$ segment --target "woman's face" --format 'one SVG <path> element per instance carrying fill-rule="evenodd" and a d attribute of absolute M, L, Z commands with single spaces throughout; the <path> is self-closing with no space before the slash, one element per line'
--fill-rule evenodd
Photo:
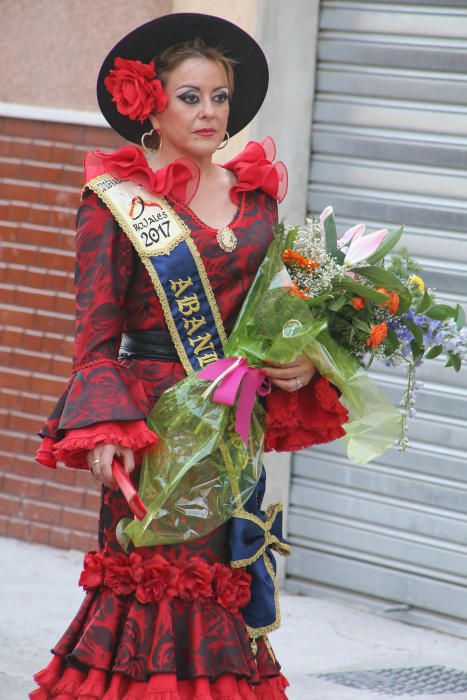
<path fill-rule="evenodd" d="M 165 83 L 165 89 L 168 95 L 168 104 L 165 111 L 150 118 L 153 127 L 157 129 L 162 139 L 161 153 L 166 153 L 170 158 L 182 155 L 201 158 L 212 155 L 224 139 L 229 115 L 229 91 L 226 73 L 223 67 L 215 61 L 202 58 L 192 58 L 186 60 L 175 69 L 169 73 Z"/>

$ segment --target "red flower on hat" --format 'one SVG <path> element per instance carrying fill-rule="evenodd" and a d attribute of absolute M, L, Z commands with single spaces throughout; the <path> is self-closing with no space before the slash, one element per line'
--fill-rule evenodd
<path fill-rule="evenodd" d="M 128 117 L 132 120 L 145 121 L 151 113 L 164 111 L 167 105 L 168 97 L 160 80 L 156 79 L 156 73 L 153 61 L 145 64 L 138 60 L 129 60 L 118 57 L 114 61 L 115 66 L 104 80 L 105 87 L 112 96 L 112 101 L 116 103 L 116 107 L 119 113 Z"/>

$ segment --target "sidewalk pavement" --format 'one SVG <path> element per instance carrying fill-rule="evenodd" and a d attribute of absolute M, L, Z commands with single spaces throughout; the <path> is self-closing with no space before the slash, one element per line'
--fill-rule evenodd
<path fill-rule="evenodd" d="M 284 671 L 290 682 L 289 700 L 393 700 L 396 695 L 401 700 L 415 697 L 419 700 L 467 700 L 467 694 L 467 640 L 389 620 L 355 607 L 323 598 L 312 598 L 282 594 L 282 627 L 271 635 L 271 642 Z M 0 538 L 2 569 L 0 580 L 0 700 L 27 700 L 28 693 L 34 686 L 30 676 L 48 662 L 50 648 L 67 627 L 82 599 L 82 592 L 77 585 L 83 557 L 81 553 Z M 319 675 L 361 671 L 368 672 L 365 677 L 375 680 L 374 670 L 399 669 L 386 692 L 377 693 L 361 687 L 349 687 L 335 681 L 322 679 Z M 415 668 L 420 678 L 425 667 L 441 667 L 428 673 L 431 685 L 419 684 L 417 694 L 408 694 L 404 681 L 410 668 Z M 437 683 L 439 692 L 444 676 L 442 667 L 466 673 L 458 675 L 457 690 L 464 686 L 461 692 L 452 692 L 452 688 L 433 695 Z"/>

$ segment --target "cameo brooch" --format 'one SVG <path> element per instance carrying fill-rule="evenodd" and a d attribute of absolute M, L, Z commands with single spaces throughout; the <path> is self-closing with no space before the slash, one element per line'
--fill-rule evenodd
<path fill-rule="evenodd" d="M 223 226 L 218 232 L 216 238 L 219 245 L 225 252 L 229 253 L 233 251 L 237 246 L 238 241 L 236 236 L 233 230 L 228 226 Z"/>

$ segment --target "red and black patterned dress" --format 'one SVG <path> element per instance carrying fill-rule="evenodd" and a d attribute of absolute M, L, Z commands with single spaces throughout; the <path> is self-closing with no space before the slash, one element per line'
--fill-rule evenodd
<path fill-rule="evenodd" d="M 32 700 L 182 700 L 284 700 L 286 683 L 266 638 L 259 637 L 254 654 L 240 610 L 249 602 L 249 574 L 230 567 L 226 523 L 204 538 L 173 546 L 160 546 L 123 552 L 116 539 L 116 524 L 131 514 L 121 492 L 103 487 L 99 520 L 99 550 L 87 554 L 80 582 L 86 592 L 83 604 L 62 638 L 54 645 L 52 662 L 34 677 L 40 687 L 29 695 Z M 87 469 L 86 452 L 100 442 L 118 444 L 134 449 L 139 463 L 142 452 L 156 441 L 144 420 L 160 394 L 186 375 L 179 362 L 142 359 L 118 360 L 122 334 L 143 331 L 167 331 L 162 310 L 147 272 L 128 239 L 96 194 L 86 191 L 79 211 L 76 251 L 76 331 L 73 373 L 65 392 L 42 431 L 43 441 L 36 458 L 44 465 L 54 467 L 58 459 L 70 467 Z M 277 217 L 277 173 L 260 144 L 251 144 L 227 166 L 238 178 L 230 194 L 239 207 L 231 225 L 239 242 L 235 250 L 226 254 L 216 240 L 217 231 L 204 224 L 182 200 L 180 178 L 171 166 L 159 172 L 157 195 L 163 194 L 190 229 L 203 261 L 228 333 L 272 238 L 272 229 Z M 290 395 L 277 389 L 267 399 L 268 422 L 265 449 L 292 450 L 341 437 L 347 414 L 327 381 L 317 376 L 308 386 Z M 131 475 L 137 487 L 139 467 Z M 112 161 L 105 164 L 112 173 Z"/>

